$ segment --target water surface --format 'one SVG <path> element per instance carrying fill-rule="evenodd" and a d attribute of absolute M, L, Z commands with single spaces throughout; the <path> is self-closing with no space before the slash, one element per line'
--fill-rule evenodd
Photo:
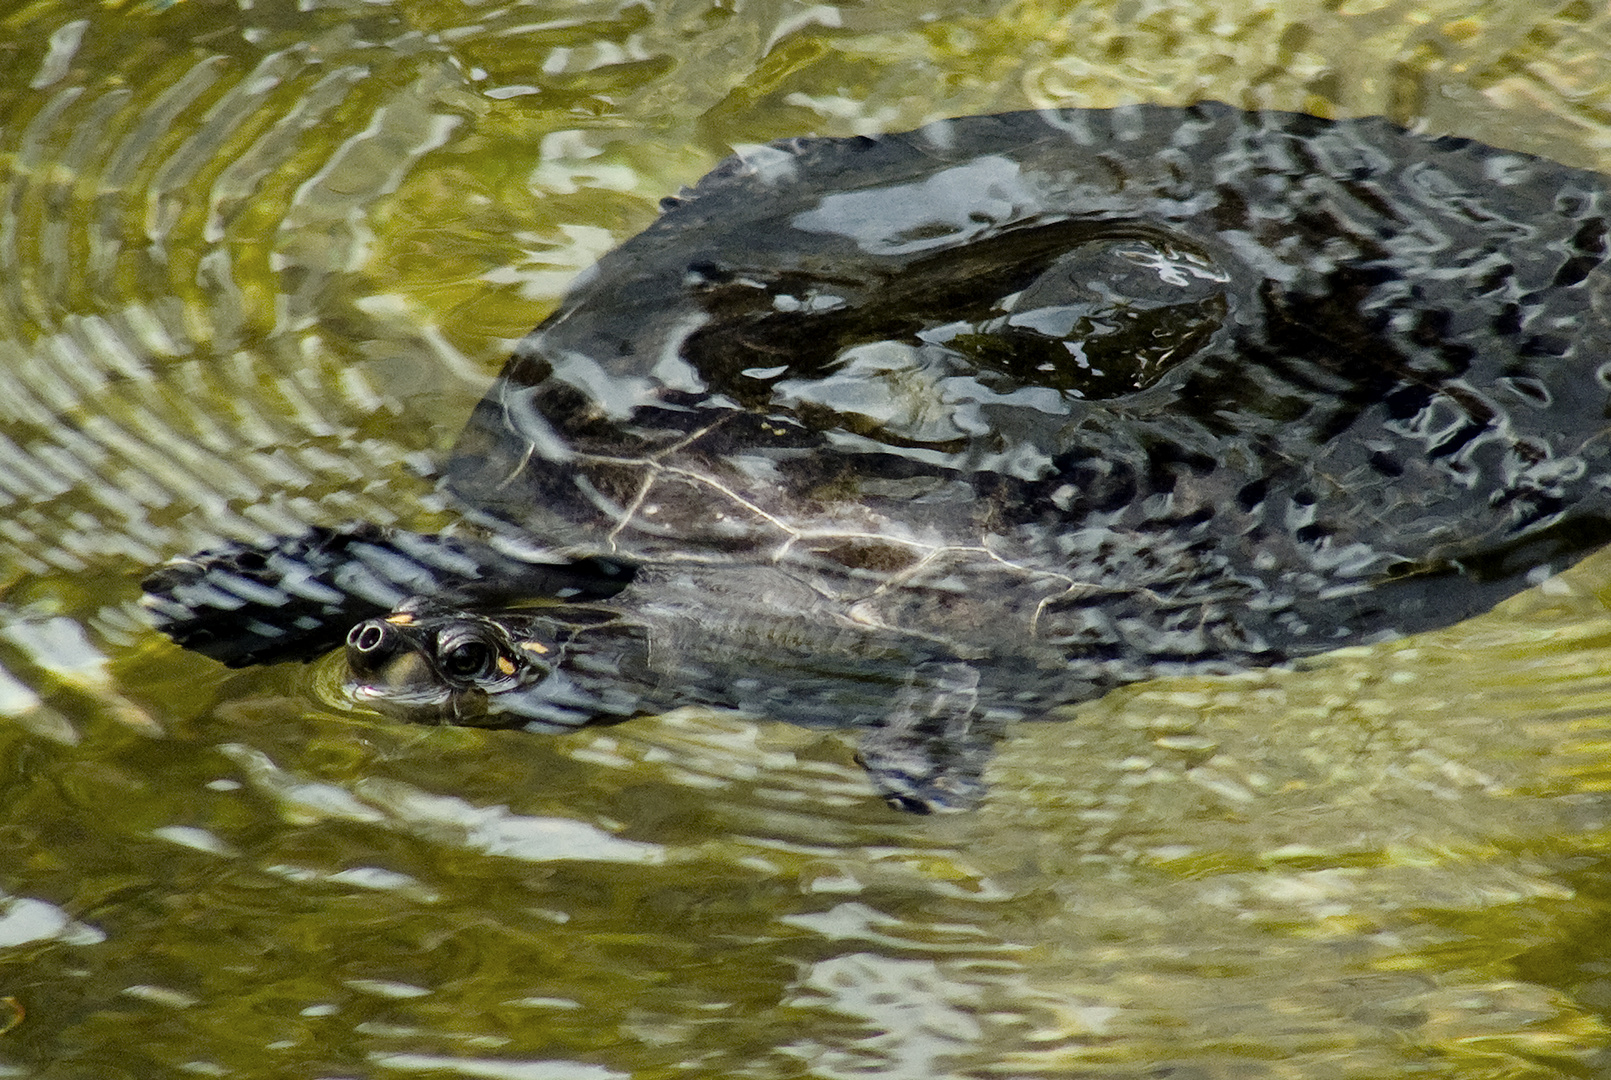
<path fill-rule="evenodd" d="M 1339 115 L 1375 114 L 1611 171 L 1611 19 L 1598 4 L 1521 2 L 917 3 L 126 2 L 41 0 L 0 16 L 0 900 L 0 1076 L 477 1077 L 597 1080 L 654 1076 L 1547 1077 L 1603 1074 L 1611 1041 L 1611 620 L 1611 558 L 1603 555 L 1463 626 L 1278 672 L 1136 687 L 1019 732 L 992 769 L 993 798 L 977 813 L 938 820 L 897 815 L 873 800 L 843 738 L 691 712 L 563 738 L 403 727 L 332 705 L 325 665 L 227 672 L 147 631 L 135 605 L 144 569 L 207 543 L 359 518 L 427 529 L 446 513 L 431 493 L 440 456 L 514 340 L 552 308 L 569 280 L 733 148 L 792 134 L 901 130 L 940 116 L 1036 106 L 1218 100 Z"/>

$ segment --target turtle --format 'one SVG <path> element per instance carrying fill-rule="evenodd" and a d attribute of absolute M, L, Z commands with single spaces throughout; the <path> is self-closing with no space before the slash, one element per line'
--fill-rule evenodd
<path fill-rule="evenodd" d="M 160 567 L 143 584 L 157 625 L 179 643 L 232 665 L 305 659 L 342 648 L 355 701 L 420 722 L 558 732 L 696 705 L 859 733 L 858 758 L 889 805 L 916 812 L 967 808 L 983 797 L 985 762 L 1010 725 L 1154 676 L 1234 672 L 1449 625 L 1562 568 L 1611 537 L 1611 276 L 1606 257 L 1611 188 L 1603 175 L 1465 139 L 1420 135 L 1382 118 L 1333 119 L 1204 103 L 960 116 L 894 135 L 781 140 L 728 158 L 575 282 L 557 310 L 522 340 L 468 420 L 441 473 L 461 518 L 442 536 L 356 525 L 216 548 Z"/>

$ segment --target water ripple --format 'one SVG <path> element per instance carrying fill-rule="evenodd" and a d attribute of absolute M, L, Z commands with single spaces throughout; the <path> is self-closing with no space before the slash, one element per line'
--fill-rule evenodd
<path fill-rule="evenodd" d="M 839 738 L 694 715 L 547 742 L 475 733 L 419 735 L 326 707 L 297 671 L 225 673 L 156 641 L 132 604 L 143 569 L 211 542 L 357 518 L 430 525 L 433 462 L 507 350 L 569 281 L 732 146 L 808 131 L 837 135 L 1022 106 L 1213 99 L 1322 112 L 1387 113 L 1584 164 L 1608 159 L 1605 5 L 1423 3 L 1067 4 L 454 0 L 257 0 L 232 4 L 34 0 L 0 16 L 0 844 L 0 946 L 30 974 L 0 992 L 0 1072 L 82 1075 L 427 1073 L 594 1078 L 621 1075 L 1151 1075 L 1172 1067 L 1206 1075 L 1584 1075 L 1578 1061 L 1604 1044 L 1608 720 L 1603 560 L 1576 573 L 1577 599 L 1535 593 L 1492 619 L 1416 643 L 1240 681 L 1156 686 L 1019 733 L 995 763 L 993 797 L 978 815 L 914 823 L 883 814 Z"/>

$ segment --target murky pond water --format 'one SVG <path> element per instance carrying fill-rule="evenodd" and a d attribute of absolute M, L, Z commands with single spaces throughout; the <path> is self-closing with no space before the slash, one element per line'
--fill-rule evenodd
<path fill-rule="evenodd" d="M 1019 731 L 991 769 L 993 796 L 977 813 L 918 820 L 882 808 L 838 736 L 690 713 L 561 738 L 402 726 L 328 705 L 323 665 L 227 672 L 148 631 L 135 603 L 144 569 L 210 542 L 359 519 L 429 528 L 444 512 L 431 494 L 440 456 L 514 340 L 551 309 L 569 279 L 735 146 L 792 134 L 906 129 L 934 117 L 1038 105 L 1197 100 L 1391 117 L 1611 172 L 1611 15 L 1584 2 L 850 3 L 38 2 L 0 12 L 0 1076 L 52 1077 L 691 1076 L 1590 1076 L 1611 1066 L 1611 556 L 1603 555 L 1463 626 L 1274 673 L 1140 686 Z"/>

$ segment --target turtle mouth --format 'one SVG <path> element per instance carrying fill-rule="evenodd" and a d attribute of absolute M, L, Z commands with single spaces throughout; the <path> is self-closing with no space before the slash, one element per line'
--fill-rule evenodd
<path fill-rule="evenodd" d="M 358 703 L 413 720 L 455 719 L 465 715 L 479 715 L 485 711 L 485 693 L 472 690 L 457 690 L 438 681 L 425 656 L 416 652 L 406 652 L 378 664 L 368 664 L 362 670 L 349 658 L 349 693 Z"/>

